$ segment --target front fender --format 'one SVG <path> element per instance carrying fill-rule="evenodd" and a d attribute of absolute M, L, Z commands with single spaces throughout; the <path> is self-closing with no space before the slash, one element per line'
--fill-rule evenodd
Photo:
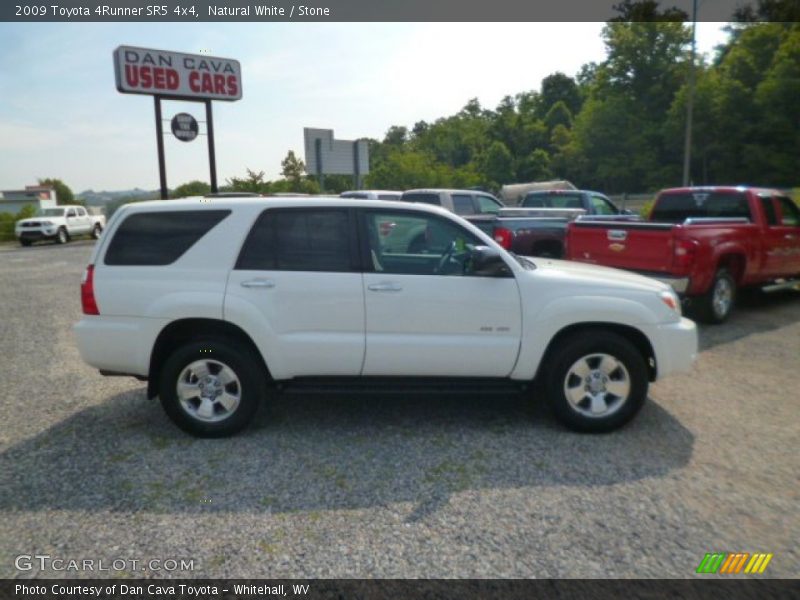
<path fill-rule="evenodd" d="M 606 324 L 629 326 L 645 334 L 641 325 L 658 323 L 658 317 L 646 306 L 640 302 L 623 298 L 598 295 L 587 295 L 553 299 L 536 314 L 528 314 L 523 308 L 523 331 L 521 351 L 511 379 L 530 380 L 535 376 L 549 344 L 558 333 L 568 327 L 584 324 L 588 327 Z"/>

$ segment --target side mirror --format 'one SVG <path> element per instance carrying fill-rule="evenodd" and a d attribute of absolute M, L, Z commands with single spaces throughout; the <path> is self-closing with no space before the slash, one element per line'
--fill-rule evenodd
<path fill-rule="evenodd" d="M 511 272 L 500 254 L 496 249 L 486 246 L 475 246 L 470 253 L 470 264 L 472 274 L 480 276 L 493 277 L 507 276 Z"/>

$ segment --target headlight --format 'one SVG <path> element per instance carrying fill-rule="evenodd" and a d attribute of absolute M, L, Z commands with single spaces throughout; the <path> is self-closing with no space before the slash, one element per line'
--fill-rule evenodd
<path fill-rule="evenodd" d="M 679 299 L 676 293 L 672 290 L 666 290 L 659 293 L 659 296 L 662 302 L 669 308 L 675 312 L 680 316 L 681 314 L 681 304 Z"/>

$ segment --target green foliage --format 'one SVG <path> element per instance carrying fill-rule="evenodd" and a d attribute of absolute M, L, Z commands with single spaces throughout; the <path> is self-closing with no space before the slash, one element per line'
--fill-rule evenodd
<path fill-rule="evenodd" d="M 182 184 L 174 189 L 171 195 L 172 198 L 180 198 L 194 196 L 202 196 L 211 192 L 210 184 L 197 180 L 195 180 L 190 182 Z"/>
<path fill-rule="evenodd" d="M 19 212 L 15 214 L 4 212 L 0 212 L 0 241 L 10 241 L 15 239 L 14 228 L 17 221 L 32 217 L 36 214 L 36 207 L 29 205 L 22 208 Z"/>
<path fill-rule="evenodd" d="M 55 189 L 57 196 L 57 205 L 85 205 L 81 200 L 76 200 L 71 189 L 62 180 L 55 178 L 41 178 L 37 181 L 39 185 L 51 187 Z"/>

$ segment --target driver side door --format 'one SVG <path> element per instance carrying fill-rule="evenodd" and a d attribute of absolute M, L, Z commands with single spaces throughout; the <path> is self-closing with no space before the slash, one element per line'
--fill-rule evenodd
<path fill-rule="evenodd" d="M 421 376 L 506 377 L 512 371 L 518 355 L 521 335 L 521 307 L 519 289 L 511 271 L 505 277 L 484 277 L 470 274 L 469 249 L 482 242 L 459 224 L 441 216 L 415 211 L 366 209 L 361 212 L 359 221 L 364 254 L 368 257 L 364 279 L 366 319 L 366 352 L 362 374 L 366 376 L 412 375 Z"/>

